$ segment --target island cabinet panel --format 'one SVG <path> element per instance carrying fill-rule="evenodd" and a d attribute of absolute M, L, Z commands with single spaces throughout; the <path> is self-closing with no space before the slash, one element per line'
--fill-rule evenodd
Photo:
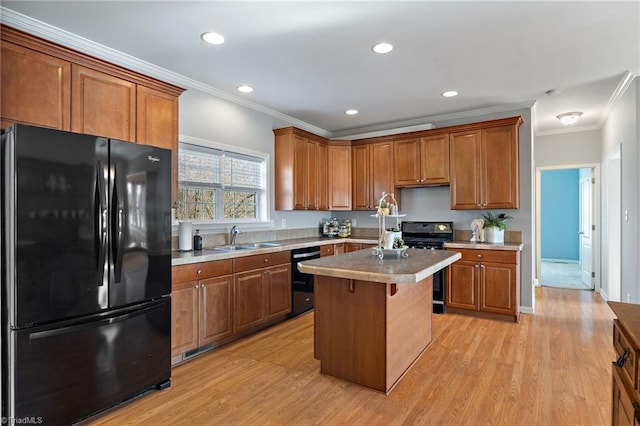
<path fill-rule="evenodd" d="M 48 127 L 61 130 L 70 130 L 71 114 L 71 66 L 70 62 L 13 43 L 1 41 L 1 71 L 2 83 L 0 112 L 1 116 L 1 127 L 5 128 L 14 123 L 18 123 Z"/>
<path fill-rule="evenodd" d="M 230 295 L 233 267 L 232 260 L 224 260 L 191 264 L 172 267 L 172 346 L 171 350 L 172 358 L 207 344 L 220 341 L 230 336 L 228 330 L 230 326 L 229 319 L 231 314 Z"/>
<path fill-rule="evenodd" d="M 517 322 L 519 318 L 520 264 L 520 251 L 494 250 L 457 249 L 446 249 L 452 251 L 456 251 L 462 253 L 462 259 L 450 265 L 447 277 L 447 307 L 452 309 L 452 313 L 456 309 L 479 312 L 509 318 Z"/>
<path fill-rule="evenodd" d="M 329 199 L 328 206 L 330 210 L 352 210 L 352 190 L 351 186 L 352 182 L 351 147 L 350 142 L 340 141 L 342 142 L 333 142 L 328 147 L 328 195 Z"/>
<path fill-rule="evenodd" d="M 72 116 L 71 127 L 74 132 L 91 134 L 128 141 L 136 142 L 136 84 L 126 80 L 96 70 L 73 64 L 72 69 Z"/>
<path fill-rule="evenodd" d="M 315 354 L 321 363 L 321 372 L 388 393 L 404 373 L 417 359 L 431 341 L 431 277 L 409 285 L 397 285 L 315 275 Z"/>
<path fill-rule="evenodd" d="M 613 302 L 609 301 L 609 305 L 617 317 L 613 322 L 613 346 L 615 353 L 615 360 L 612 364 L 612 425 L 616 426 L 625 425 L 631 425 L 636 426 L 640 425 L 640 367 L 639 363 L 640 349 L 640 305 L 627 303 Z"/>
<path fill-rule="evenodd" d="M 470 210 L 487 209 L 519 209 L 519 147 L 518 130 L 522 122 L 522 117 L 515 117 L 467 126 L 471 128 L 450 132 L 450 193 L 451 209 L 466 209 Z"/>

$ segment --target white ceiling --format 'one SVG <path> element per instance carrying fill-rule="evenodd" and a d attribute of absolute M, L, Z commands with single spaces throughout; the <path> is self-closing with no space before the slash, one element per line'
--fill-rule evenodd
<path fill-rule="evenodd" d="M 79 36 L 160 67 L 214 92 L 269 113 L 284 114 L 338 136 L 425 122 L 442 115 L 478 109 L 535 103 L 535 130 L 539 135 L 564 129 L 555 116 L 573 110 L 585 112 L 577 127 L 599 128 L 624 81 L 640 73 L 640 2 L 503 2 L 455 1 L 299 2 L 129 1 L 108 2 L 88 1 L 2 1 L 4 23 L 15 26 L 16 18 L 27 31 L 34 22 L 11 11 L 14 11 Z M 203 31 L 217 31 L 226 37 L 225 45 L 207 46 L 198 38 Z M 395 49 L 387 55 L 372 54 L 371 45 L 382 40 L 394 43 Z M 240 94 L 234 89 L 242 83 L 256 87 L 252 94 Z M 442 99 L 441 92 L 455 88 L 460 94 L 457 98 Z M 350 117 L 343 112 L 352 107 L 361 113 Z M 552 97 L 544 93 L 552 88 L 559 92 Z M 32 26 L 41 31 L 42 23 Z"/>

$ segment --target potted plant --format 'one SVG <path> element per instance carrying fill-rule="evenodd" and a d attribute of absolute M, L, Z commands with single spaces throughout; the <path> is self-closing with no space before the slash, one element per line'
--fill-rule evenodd
<path fill-rule="evenodd" d="M 494 243 L 504 243 L 504 232 L 508 227 L 507 220 L 513 218 L 503 213 L 496 215 L 493 211 L 489 211 L 485 215 L 483 213 L 484 225 L 485 242 Z"/>
<path fill-rule="evenodd" d="M 398 248 L 394 246 L 396 240 L 401 239 L 402 234 L 399 228 L 388 228 L 385 232 L 385 244 L 383 248 L 388 249 Z"/>
<path fill-rule="evenodd" d="M 389 215 L 389 205 L 387 201 L 383 200 L 381 200 L 378 207 L 378 213 L 381 215 Z"/>

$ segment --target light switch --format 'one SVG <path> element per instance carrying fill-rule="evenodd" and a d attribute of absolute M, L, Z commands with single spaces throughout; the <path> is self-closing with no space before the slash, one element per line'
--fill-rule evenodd
<path fill-rule="evenodd" d="M 629 214 L 628 210 L 625 210 L 624 213 L 624 220 L 628 222 L 629 220 Z"/>

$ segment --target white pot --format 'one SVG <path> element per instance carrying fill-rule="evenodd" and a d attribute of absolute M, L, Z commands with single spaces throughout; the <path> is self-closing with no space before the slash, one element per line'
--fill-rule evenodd
<path fill-rule="evenodd" d="M 399 238 L 403 237 L 401 232 L 393 231 L 385 231 L 386 237 L 386 241 L 383 248 L 386 249 L 392 249 L 395 238 Z"/>
<path fill-rule="evenodd" d="M 485 242 L 490 243 L 500 244 L 504 243 L 504 230 L 501 230 L 495 227 L 485 227 L 484 232 Z"/>

